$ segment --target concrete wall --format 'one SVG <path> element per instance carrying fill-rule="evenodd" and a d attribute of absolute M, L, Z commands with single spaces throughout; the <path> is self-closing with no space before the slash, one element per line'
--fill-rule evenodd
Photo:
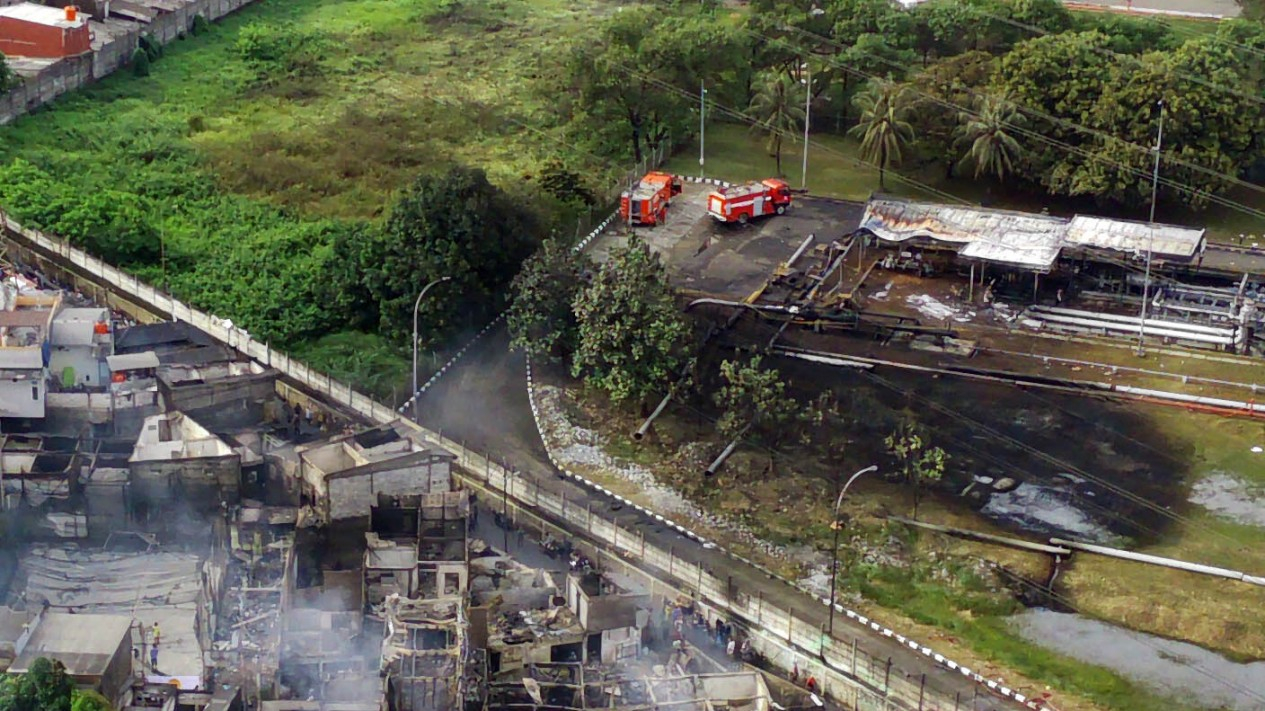
<path fill-rule="evenodd" d="M 89 27 L 86 21 L 76 27 L 59 27 L 11 17 L 0 17 L 0 53 L 11 56 L 20 56 L 42 58 L 51 58 L 72 56 L 90 51 Z"/>
<path fill-rule="evenodd" d="M 238 502 L 241 469 L 239 457 L 235 454 L 230 456 L 158 461 L 142 461 L 129 464 L 130 476 L 129 488 L 134 503 L 148 507 L 151 520 L 158 512 L 182 510 L 186 507 L 201 511 L 219 510 L 222 500 L 232 505 Z"/>
<path fill-rule="evenodd" d="M 0 379 L 0 417 L 44 418 L 45 414 L 45 397 L 46 387 L 42 379 Z"/>
<path fill-rule="evenodd" d="M 102 373 L 104 362 L 96 357 L 96 346 L 51 346 L 49 367 L 50 376 L 60 382 L 63 370 L 67 367 L 73 368 L 75 379 L 74 386 L 103 387 L 109 384 L 109 372 Z"/>
<path fill-rule="evenodd" d="M 449 490 L 447 484 L 450 479 L 449 462 L 446 458 L 436 457 L 428 452 L 422 452 L 400 459 L 419 458 L 423 461 L 410 463 L 390 461 L 358 468 L 348 473 L 341 473 L 327 480 L 328 492 L 327 512 L 330 520 L 336 520 L 370 516 L 370 508 L 377 505 L 379 494 L 394 496 L 414 495 Z"/>
<path fill-rule="evenodd" d="M 162 44 L 173 41 L 192 26 L 193 18 L 200 14 L 212 22 L 248 4 L 255 0 L 195 0 L 176 11 L 159 15 L 151 24 L 127 23 L 112 19 L 104 23 L 111 35 L 111 40 L 92 53 L 59 61 L 35 77 L 29 78 L 21 85 L 0 96 L 0 125 L 6 124 L 65 93 L 111 74 L 127 64 L 142 35 L 151 34 Z"/>

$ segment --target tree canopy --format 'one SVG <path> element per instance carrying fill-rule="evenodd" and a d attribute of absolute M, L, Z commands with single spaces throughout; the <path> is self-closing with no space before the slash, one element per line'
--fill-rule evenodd
<path fill-rule="evenodd" d="M 579 341 L 572 363 L 572 374 L 606 392 L 615 401 L 643 401 L 668 389 L 688 362 L 689 327 L 676 304 L 660 259 L 636 235 L 631 235 L 625 245 L 615 250 L 599 270 L 590 284 L 579 293 L 574 306 L 579 325 Z"/>
<path fill-rule="evenodd" d="M 421 289 L 436 278 L 449 277 L 451 281 L 433 289 L 420 304 L 419 317 L 429 338 L 439 338 L 483 321 L 496 309 L 504 305 L 506 289 L 522 262 L 537 246 L 541 228 L 535 213 L 491 184 L 482 170 L 456 165 L 444 173 L 422 175 L 398 197 L 381 229 L 365 233 L 345 232 L 334 247 L 340 270 L 332 281 L 345 295 L 341 307 L 348 315 L 394 339 L 407 342 L 411 336 L 413 307 Z"/>
<path fill-rule="evenodd" d="M 556 239 L 546 239 L 538 251 L 526 260 L 512 284 L 513 299 L 506 318 L 514 347 L 532 356 L 555 360 L 566 359 L 575 348 L 578 340 L 578 325 L 573 306 L 580 291 L 584 286 L 584 278 L 592 267 L 586 258 Z"/>

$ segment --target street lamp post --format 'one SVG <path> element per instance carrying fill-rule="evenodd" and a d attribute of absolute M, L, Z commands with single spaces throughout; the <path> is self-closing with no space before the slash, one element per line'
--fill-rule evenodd
<path fill-rule="evenodd" d="M 707 92 L 704 83 L 700 81 L 700 145 L 699 164 L 700 168 L 699 175 L 700 178 L 705 177 L 705 97 Z"/>
<path fill-rule="evenodd" d="M 418 378 L 418 313 L 421 301 L 430 288 L 441 282 L 449 281 L 451 277 L 445 276 L 434 280 L 423 287 L 416 300 L 413 312 L 412 357 L 412 387 L 413 419 L 417 420 Z"/>
<path fill-rule="evenodd" d="M 830 589 L 828 635 L 833 635 L 833 620 L 835 612 L 838 558 L 839 535 L 842 527 L 839 522 L 839 509 L 849 487 L 856 479 L 867 473 L 877 471 L 877 465 L 872 465 L 854 473 L 845 483 L 841 489 L 835 504 L 833 512 L 832 527 L 834 531 L 834 539 L 832 550 L 831 583 Z"/>
<path fill-rule="evenodd" d="M 801 189 L 806 189 L 809 140 L 809 131 L 812 93 L 811 82 L 811 68 L 806 61 L 804 65 L 806 73 L 805 83 L 806 89 L 805 114 L 804 127 L 804 139 L 802 157 L 802 166 Z"/>
<path fill-rule="evenodd" d="M 1152 261 L 1152 251 L 1155 228 L 1155 217 L 1159 171 L 1163 136 L 1163 125 L 1165 114 L 1165 106 L 1162 99 L 1158 103 L 1160 112 L 1154 163 L 1149 223 L 1149 233 L 1145 265 L 1144 282 L 1140 315 L 1139 334 L 1136 355 L 1140 357 L 1145 356 L 1144 341 L 1145 324 L 1149 297 L 1149 285 Z"/>

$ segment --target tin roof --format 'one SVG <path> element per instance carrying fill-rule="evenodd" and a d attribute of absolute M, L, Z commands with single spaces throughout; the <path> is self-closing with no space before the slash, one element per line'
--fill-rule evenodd
<path fill-rule="evenodd" d="M 1204 230 L 1170 225 L 1157 225 L 1100 217 L 1076 215 L 1073 219 L 1005 210 L 915 202 L 884 196 L 869 200 L 860 226 L 884 241 L 901 243 L 917 239 L 924 239 L 956 246 L 959 256 L 1037 271 L 1049 271 L 1065 246 L 1144 254 L 1149 247 L 1158 258 L 1189 259 L 1204 249 Z"/>
<path fill-rule="evenodd" d="M 98 677 L 103 675 L 129 635 L 132 623 L 131 618 L 123 615 L 46 613 L 22 652 L 9 669 L 10 673 L 23 673 L 38 657 L 48 657 L 63 663 L 71 676 Z"/>
<path fill-rule="evenodd" d="M 1067 227 L 1066 242 L 1071 245 L 1104 249 L 1133 254 L 1144 254 L 1149 248 L 1153 255 L 1177 257 L 1189 259 L 1204 250 L 1206 230 L 1171 225 L 1137 222 L 1090 216 L 1076 215 Z"/>

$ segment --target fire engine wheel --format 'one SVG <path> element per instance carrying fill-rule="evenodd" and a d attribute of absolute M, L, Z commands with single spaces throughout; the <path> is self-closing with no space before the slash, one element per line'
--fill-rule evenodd
<path fill-rule="evenodd" d="M 776 208 L 776 214 L 781 215 L 785 214 L 786 210 L 785 205 L 778 205 Z"/>
<path fill-rule="evenodd" d="M 739 224 L 743 225 L 747 224 L 748 220 L 748 216 L 744 213 L 739 216 L 738 220 Z"/>

